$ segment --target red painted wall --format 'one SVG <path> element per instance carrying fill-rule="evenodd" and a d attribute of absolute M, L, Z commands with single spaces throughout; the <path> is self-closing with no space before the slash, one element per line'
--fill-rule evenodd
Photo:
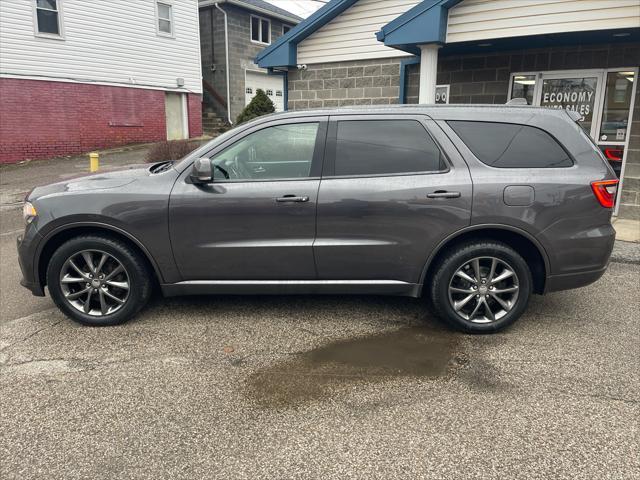
<path fill-rule="evenodd" d="M 3 78 L 0 82 L 0 163 L 10 163 L 28 159 L 39 159 L 81 153 L 96 149 L 108 148 L 128 144 L 166 140 L 166 132 L 164 102 L 164 91 L 134 88 Z M 189 131 L 190 137 L 200 136 L 202 132 L 200 95 L 188 94 Z"/>
<path fill-rule="evenodd" d="M 189 138 L 200 137 L 203 133 L 202 122 L 202 96 L 195 94 L 188 94 L 187 98 L 188 118 Z"/>

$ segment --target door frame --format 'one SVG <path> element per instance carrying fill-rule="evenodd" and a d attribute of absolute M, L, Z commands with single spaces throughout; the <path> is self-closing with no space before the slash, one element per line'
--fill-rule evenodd
<path fill-rule="evenodd" d="M 167 140 L 169 140 L 169 124 L 166 112 L 166 104 L 167 94 L 174 94 L 179 95 L 180 101 L 180 110 L 182 129 L 182 139 L 188 139 L 190 134 L 189 130 L 188 109 L 188 102 L 187 93 L 182 92 L 178 91 L 165 91 L 165 135 Z"/>

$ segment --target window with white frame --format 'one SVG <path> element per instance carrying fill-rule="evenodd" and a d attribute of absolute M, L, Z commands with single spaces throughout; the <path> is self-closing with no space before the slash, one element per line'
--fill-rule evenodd
<path fill-rule="evenodd" d="M 62 37 L 62 23 L 60 5 L 60 0 L 35 0 L 35 14 L 36 30 L 37 34 L 41 35 Z"/>
<path fill-rule="evenodd" d="M 173 36 L 173 28 L 172 5 L 169 3 L 161 2 L 157 2 L 156 5 L 157 20 L 157 24 L 158 34 L 163 35 L 169 36 Z"/>
<path fill-rule="evenodd" d="M 260 17 L 252 15 L 250 20 L 251 22 L 251 41 L 254 42 L 264 44 L 270 44 L 271 34 L 271 25 L 270 20 Z"/>

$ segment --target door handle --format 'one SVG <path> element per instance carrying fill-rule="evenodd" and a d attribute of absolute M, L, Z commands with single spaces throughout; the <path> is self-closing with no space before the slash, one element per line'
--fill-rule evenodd
<path fill-rule="evenodd" d="M 308 196 L 285 195 L 283 195 L 285 196 L 276 198 L 276 202 L 280 203 L 291 202 L 296 202 L 301 203 L 310 201 Z"/>
<path fill-rule="evenodd" d="M 437 191 L 432 193 L 427 194 L 427 198 L 457 198 L 461 197 L 461 193 L 459 192 L 458 192 Z"/>

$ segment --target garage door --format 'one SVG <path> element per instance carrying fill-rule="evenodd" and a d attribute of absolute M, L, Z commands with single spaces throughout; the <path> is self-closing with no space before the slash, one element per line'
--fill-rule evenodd
<path fill-rule="evenodd" d="M 282 75 L 270 75 L 263 73 L 246 71 L 245 94 L 245 105 L 248 104 L 255 95 L 258 89 L 262 89 L 264 91 L 274 104 L 276 111 L 284 111 L 284 98 L 283 94 L 284 90 L 284 85 Z"/>

